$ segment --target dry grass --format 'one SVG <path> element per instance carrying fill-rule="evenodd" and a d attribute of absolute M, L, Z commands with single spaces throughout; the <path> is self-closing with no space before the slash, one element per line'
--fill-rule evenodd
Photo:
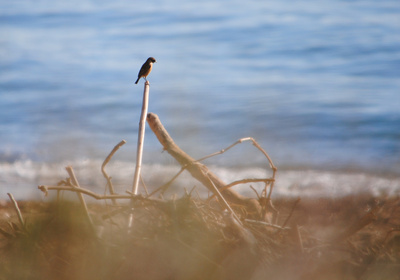
<path fill-rule="evenodd" d="M 133 214 L 133 226 L 129 228 L 128 223 L 132 205 L 116 206 L 101 204 L 88 204 L 95 229 L 93 233 L 80 204 L 63 201 L 45 203 L 20 201 L 19 206 L 25 221 L 25 228 L 21 225 L 10 201 L 2 205 L 0 215 L 0 246 L 0 279 L 195 279 L 399 279 L 400 271 L 400 198 L 375 198 L 363 195 L 333 199 L 302 199 L 292 211 L 295 199 L 282 199 L 274 201 L 279 214 L 276 224 L 272 225 L 245 221 L 245 212 L 240 208 L 233 208 L 243 221 L 243 228 L 217 204 L 210 203 L 185 195 L 176 200 L 137 200 Z M 285 228 L 278 227 L 286 222 Z"/>

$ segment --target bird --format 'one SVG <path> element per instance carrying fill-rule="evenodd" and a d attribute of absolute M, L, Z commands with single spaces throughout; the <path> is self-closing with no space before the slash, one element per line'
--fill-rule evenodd
<path fill-rule="evenodd" d="M 138 77 L 135 83 L 136 85 L 142 76 L 146 81 L 147 81 L 146 77 L 149 75 L 152 69 L 153 63 L 157 62 L 155 58 L 153 57 L 149 57 L 146 61 L 142 66 L 138 74 Z"/>

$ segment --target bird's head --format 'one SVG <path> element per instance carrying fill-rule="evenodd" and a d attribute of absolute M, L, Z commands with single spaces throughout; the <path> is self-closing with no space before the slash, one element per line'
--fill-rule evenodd
<path fill-rule="evenodd" d="M 146 60 L 149 62 L 153 63 L 157 62 L 155 58 L 154 57 L 150 57 Z"/>

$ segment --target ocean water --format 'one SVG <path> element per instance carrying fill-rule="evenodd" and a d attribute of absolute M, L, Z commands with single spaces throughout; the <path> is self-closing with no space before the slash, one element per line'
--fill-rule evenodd
<path fill-rule="evenodd" d="M 315 1 L 203 1 L 196 3 L 181 0 L 136 2 L 132 1 L 48 1 L 0 1 L 0 199 L 10 191 L 19 199 L 39 196 L 36 185 L 53 184 L 66 177 L 64 166 L 72 164 L 86 186 L 104 188 L 104 181 L 99 171 L 102 161 L 116 144 L 124 138 L 127 142 L 115 156 L 109 166 L 122 193 L 131 182 L 135 163 L 137 134 L 144 80 L 135 85 L 138 70 L 147 57 L 154 56 L 157 60 L 149 79 L 151 85 L 149 111 L 156 113 L 177 144 L 196 159 L 224 148 L 243 137 L 254 137 L 268 153 L 278 168 L 275 195 L 339 195 L 361 192 L 400 194 L 400 2 L 396 0 L 373 1 L 367 0 L 343 1 L 333 0 Z M 206 161 L 227 181 L 244 177 L 270 176 L 265 158 L 248 143 L 242 143 L 224 154 Z M 152 185 L 157 186 L 179 170 L 148 128 L 145 141 L 143 177 Z M 187 175 L 180 185 L 194 186 Z M 239 191 L 249 191 L 248 186 Z"/>

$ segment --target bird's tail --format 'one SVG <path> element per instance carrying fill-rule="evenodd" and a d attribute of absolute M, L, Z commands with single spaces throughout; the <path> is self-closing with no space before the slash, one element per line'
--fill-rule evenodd
<path fill-rule="evenodd" d="M 137 84 L 140 79 L 140 77 L 136 80 L 135 84 Z"/>

